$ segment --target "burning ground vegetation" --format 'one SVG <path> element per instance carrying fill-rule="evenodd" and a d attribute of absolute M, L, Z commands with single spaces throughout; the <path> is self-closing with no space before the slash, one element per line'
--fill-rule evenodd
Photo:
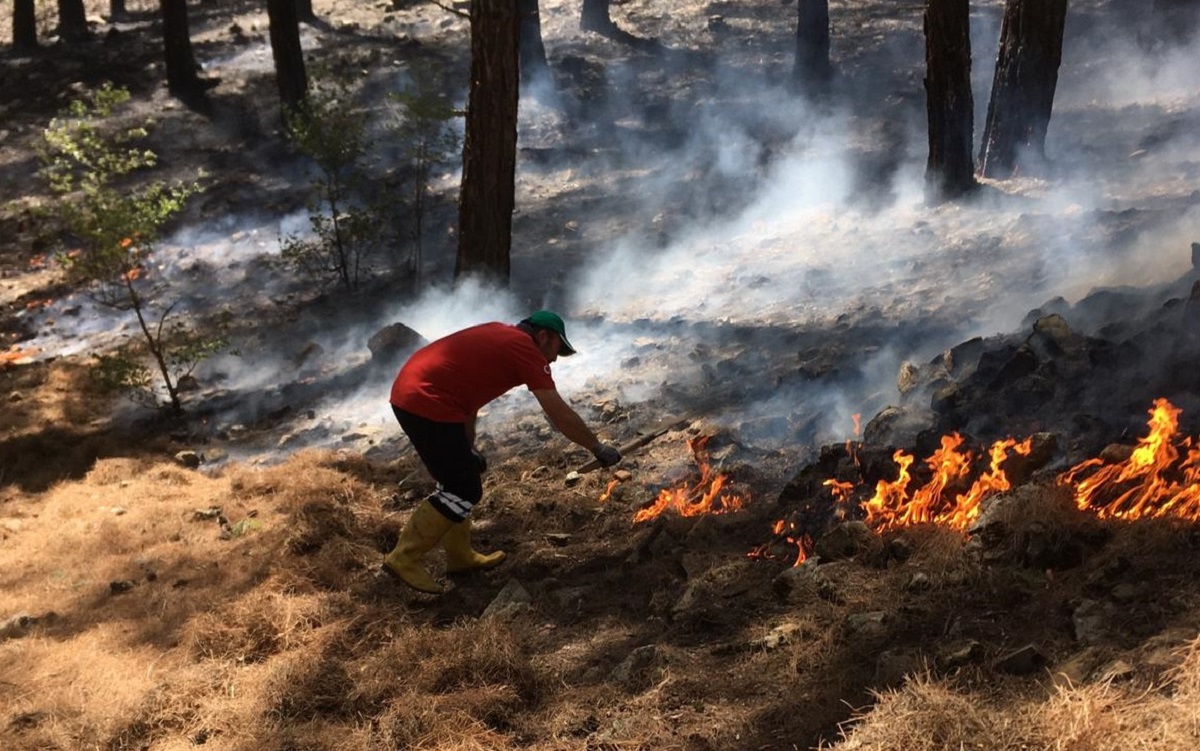
<path fill-rule="evenodd" d="M 1200 625 L 1196 570 L 1200 445 L 1180 408 L 1161 397 L 1145 407 L 1140 434 L 1074 463 L 1051 432 L 982 443 L 959 432 L 941 435 L 932 451 L 872 445 L 861 436 L 823 447 L 817 460 L 795 471 L 776 455 L 757 454 L 705 420 L 677 423 L 611 473 L 577 473 L 583 458 L 555 443 L 526 440 L 494 455 L 476 530 L 477 547 L 507 549 L 510 560 L 493 572 L 453 577 L 454 590 L 442 597 L 417 596 L 376 574 L 379 561 L 430 484 L 410 452 L 393 462 L 374 462 L 352 452 L 301 451 L 274 467 L 162 461 L 164 446 L 142 458 L 100 458 L 80 477 L 7 501 L 0 525 L 0 734 L 5 749 L 88 748 L 368 749 L 1165 748 L 1191 747 L 1200 703 Z"/>

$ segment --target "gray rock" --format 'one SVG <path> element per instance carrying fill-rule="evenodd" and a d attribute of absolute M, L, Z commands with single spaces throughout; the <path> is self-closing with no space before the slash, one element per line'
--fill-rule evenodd
<path fill-rule="evenodd" d="M 504 620 L 513 618 L 520 614 L 531 611 L 532 597 L 519 581 L 510 578 L 505 585 L 480 616 L 484 619 L 493 618 Z"/>

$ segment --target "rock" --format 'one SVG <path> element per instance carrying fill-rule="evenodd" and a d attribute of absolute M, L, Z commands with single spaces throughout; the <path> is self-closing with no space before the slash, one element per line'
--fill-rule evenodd
<path fill-rule="evenodd" d="M 1002 656 L 995 661 L 993 668 L 997 671 L 1012 675 L 1029 675 L 1039 671 L 1046 666 L 1048 660 L 1035 645 L 1030 644 Z"/>
<path fill-rule="evenodd" d="M 897 387 L 899 392 L 902 396 L 912 391 L 918 386 L 920 378 L 920 372 L 916 365 L 905 360 L 900 366 L 897 378 Z"/>
<path fill-rule="evenodd" d="M 861 613 L 856 613 L 849 616 L 845 623 L 845 631 L 848 637 L 869 640 L 877 640 L 886 637 L 888 630 L 889 615 L 884 611 L 872 611 Z"/>
<path fill-rule="evenodd" d="M 853 557 L 867 545 L 874 535 L 870 528 L 861 520 L 842 523 L 826 534 L 818 538 L 814 544 L 814 552 L 823 560 L 832 562 Z"/>
<path fill-rule="evenodd" d="M 865 443 L 880 446 L 911 446 L 916 443 L 919 434 L 934 427 L 934 416 L 933 411 L 914 407 L 887 406 L 867 423 L 863 431 L 863 439 Z"/>
<path fill-rule="evenodd" d="M 764 636 L 751 642 L 752 647 L 768 651 L 774 650 L 786 645 L 793 643 L 803 635 L 803 628 L 801 624 L 794 622 L 787 622 L 773 628 Z"/>
<path fill-rule="evenodd" d="M 175 454 L 174 458 L 177 463 L 186 468 L 195 469 L 199 467 L 203 461 L 202 455 L 193 450 L 185 450 Z"/>
<path fill-rule="evenodd" d="M 24 637 L 38 622 L 38 617 L 25 613 L 21 613 L 10 618 L 0 623 L 0 640 L 19 638 Z"/>
<path fill-rule="evenodd" d="M 974 640 L 966 640 L 949 644 L 939 650 L 936 656 L 936 665 L 943 670 L 951 670 L 979 662 L 983 658 L 984 650 L 982 644 Z"/>
<path fill-rule="evenodd" d="M 872 688 L 876 690 L 891 688 L 895 688 L 903 684 L 908 676 L 924 670 L 925 666 L 920 654 L 911 650 L 896 649 L 883 651 L 876 659 L 874 674 L 872 680 Z"/>
<path fill-rule="evenodd" d="M 1088 681 L 1104 658 L 1100 650 L 1093 647 L 1088 647 L 1056 666 L 1051 672 L 1053 685 L 1061 687 L 1079 686 Z"/>
<path fill-rule="evenodd" d="M 611 680 L 631 691 L 639 691 L 645 689 L 654 682 L 656 669 L 663 661 L 658 649 L 655 645 L 644 645 L 634 649 L 614 669 L 610 675 Z"/>
<path fill-rule="evenodd" d="M 515 579 L 510 579 L 487 607 L 481 615 L 481 619 L 495 618 L 503 620 L 509 620 L 522 613 L 531 611 L 532 597 L 519 581 Z"/>
<path fill-rule="evenodd" d="M 123 594 L 133 589 L 137 584 L 131 580 L 119 580 L 110 582 L 109 589 L 111 594 Z"/>
<path fill-rule="evenodd" d="M 1076 640 L 1084 644 L 1096 645 L 1106 643 L 1113 630 L 1117 612 L 1114 604 L 1088 599 L 1084 599 L 1077 604 L 1071 616 L 1072 624 Z"/>
<path fill-rule="evenodd" d="M 401 360 L 412 352 L 428 343 L 426 339 L 414 330 L 401 323 L 393 323 L 380 330 L 369 338 L 367 344 L 373 362 L 389 366 L 399 366 Z"/>

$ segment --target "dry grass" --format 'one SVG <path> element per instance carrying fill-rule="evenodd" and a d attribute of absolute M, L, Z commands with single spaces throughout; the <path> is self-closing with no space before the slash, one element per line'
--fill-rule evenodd
<path fill-rule="evenodd" d="M 875 706 L 852 723 L 839 743 L 824 747 L 834 751 L 852 751 L 856 749 L 894 749 L 898 751 L 936 751 L 961 748 L 1000 751 L 1037 748 L 1058 751 L 1112 751 L 1138 749 L 1169 751 L 1196 747 L 1200 732 L 1200 638 L 1180 648 L 1182 663 L 1162 685 L 1105 682 L 1056 688 L 1049 696 L 1024 684 L 1001 686 L 988 693 L 961 687 L 952 680 L 932 678 L 927 674 L 912 678 L 902 688 L 879 695 Z"/>

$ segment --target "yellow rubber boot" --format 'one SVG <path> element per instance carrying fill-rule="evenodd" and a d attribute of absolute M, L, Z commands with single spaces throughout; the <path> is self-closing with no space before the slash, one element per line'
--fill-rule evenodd
<path fill-rule="evenodd" d="M 402 531 L 396 546 L 382 564 L 382 569 L 418 591 L 433 594 L 441 594 L 445 589 L 433 579 L 421 564 L 422 556 L 435 547 L 451 528 L 455 525 L 425 500 L 417 508 Z"/>
<path fill-rule="evenodd" d="M 447 555 L 447 573 L 459 573 L 477 569 L 489 569 L 497 566 L 505 560 L 506 554 L 502 551 L 497 551 L 487 554 L 480 553 L 474 550 L 471 545 L 471 524 L 470 519 L 454 524 L 441 540 Z"/>

